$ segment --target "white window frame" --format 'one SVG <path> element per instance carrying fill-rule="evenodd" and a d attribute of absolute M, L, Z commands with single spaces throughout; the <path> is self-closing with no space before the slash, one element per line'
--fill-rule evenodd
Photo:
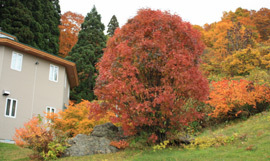
<path fill-rule="evenodd" d="M 46 113 L 50 112 L 51 114 L 51 112 L 56 113 L 56 108 L 49 106 L 47 106 L 46 109 Z M 49 110 L 48 111 L 48 109 L 49 109 Z M 53 110 L 53 111 L 52 112 L 52 110 Z"/>
<path fill-rule="evenodd" d="M 46 109 L 46 114 L 49 113 L 56 113 L 56 108 L 49 106 L 47 106 Z M 51 123 L 51 120 L 50 119 L 46 119 L 46 123 L 49 123 L 47 122 Z"/>
<path fill-rule="evenodd" d="M 23 54 L 18 53 L 13 51 L 11 61 L 11 69 L 18 71 L 21 71 L 22 69 L 23 58 Z"/>
<path fill-rule="evenodd" d="M 58 66 L 51 64 L 50 63 L 49 74 L 49 80 L 54 82 L 58 82 L 59 74 L 59 66 Z"/>
<path fill-rule="evenodd" d="M 16 118 L 17 108 L 18 104 L 18 100 L 10 98 L 8 98 L 6 99 L 5 110 L 5 117 L 14 118 Z M 10 100 L 9 114 L 7 116 L 7 110 L 8 100 Z M 13 104 L 13 103 L 15 100 L 16 104 L 14 111 L 14 116 L 12 116 L 13 108 L 12 110 Z"/>

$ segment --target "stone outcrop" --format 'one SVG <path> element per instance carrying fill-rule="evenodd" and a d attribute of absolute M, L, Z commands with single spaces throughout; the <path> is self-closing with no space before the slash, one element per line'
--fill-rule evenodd
<path fill-rule="evenodd" d="M 92 131 L 91 136 L 101 137 L 105 137 L 111 140 L 118 140 L 123 139 L 124 135 L 123 137 L 123 133 L 121 129 L 122 128 L 117 127 L 111 123 L 106 123 L 104 124 L 95 126 Z"/>
<path fill-rule="evenodd" d="M 175 144 L 177 145 L 186 144 L 186 145 L 191 144 L 191 142 L 195 139 L 193 138 L 192 138 L 188 135 L 178 135 L 176 136 L 172 139 Z"/>
<path fill-rule="evenodd" d="M 65 156 L 80 156 L 98 154 L 114 153 L 118 151 L 119 150 L 115 147 L 110 145 L 111 140 L 112 141 L 125 139 L 125 137 L 122 130 L 111 123 L 104 123 L 106 124 L 99 125 L 95 127 L 94 126 L 93 132 L 89 135 L 79 134 L 73 138 L 69 140 L 68 141 L 68 145 L 69 143 L 70 147 L 66 149 L 64 157 Z"/>

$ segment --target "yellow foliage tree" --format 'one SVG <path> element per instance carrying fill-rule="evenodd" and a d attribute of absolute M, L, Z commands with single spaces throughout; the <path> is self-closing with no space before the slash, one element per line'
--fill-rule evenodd
<path fill-rule="evenodd" d="M 228 56 L 222 64 L 223 70 L 228 74 L 232 76 L 239 75 L 245 75 L 249 73 L 252 70 L 261 64 L 261 59 L 259 50 L 250 48 L 245 48 L 247 49 L 244 49 L 237 51 L 234 52 L 233 55 Z"/>
<path fill-rule="evenodd" d="M 270 69 L 270 40 L 269 40 L 265 42 L 260 44 L 261 45 L 260 52 L 262 59 L 262 64 L 261 68 L 264 69 Z"/>
<path fill-rule="evenodd" d="M 249 73 L 250 74 L 246 76 L 246 80 L 257 83 L 258 84 L 262 85 L 264 84 L 270 87 L 270 71 L 266 70 L 262 70 L 261 68 L 256 67 L 256 68 L 250 71 Z"/>
<path fill-rule="evenodd" d="M 65 111 L 59 111 L 61 112 L 55 114 L 53 113 L 49 113 L 46 115 L 47 119 L 48 119 L 52 120 L 50 124 L 52 124 L 49 126 L 56 130 L 60 131 L 67 135 L 69 137 L 73 137 L 77 135 L 78 134 L 90 134 L 95 126 L 98 125 L 108 122 L 110 122 L 110 117 L 115 117 L 115 113 L 109 112 L 105 113 L 107 114 L 95 113 L 96 109 L 95 108 L 94 103 L 90 102 L 84 99 L 81 103 L 77 104 L 70 102 L 70 104 Z M 90 115 L 93 115 L 93 117 L 89 118 Z"/>
<path fill-rule="evenodd" d="M 263 65 L 265 69 L 270 69 L 270 53 L 268 54 L 263 56 L 262 59 L 262 65 Z"/>

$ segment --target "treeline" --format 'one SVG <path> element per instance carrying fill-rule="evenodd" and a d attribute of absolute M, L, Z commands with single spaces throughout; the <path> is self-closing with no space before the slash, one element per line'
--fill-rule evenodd
<path fill-rule="evenodd" d="M 223 16 L 221 21 L 210 24 L 206 24 L 202 27 L 195 26 L 202 32 L 202 39 L 206 46 L 206 48 L 202 57 L 203 61 L 202 68 L 207 76 L 211 78 L 218 75 L 221 77 L 226 77 L 247 76 L 254 70 L 268 71 L 270 67 L 270 43 L 269 39 L 270 33 L 270 10 L 266 8 L 262 8 L 258 11 L 242 9 L 243 8 L 239 8 L 234 12 L 224 12 Z"/>

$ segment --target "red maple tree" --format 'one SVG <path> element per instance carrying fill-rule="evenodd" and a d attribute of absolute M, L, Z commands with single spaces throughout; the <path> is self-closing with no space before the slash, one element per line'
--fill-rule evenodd
<path fill-rule="evenodd" d="M 109 39 L 103 56 L 97 66 L 99 73 L 96 83 L 95 93 L 99 99 L 106 101 L 101 105 L 104 111 L 109 109 L 115 112 L 118 116 L 114 121 L 121 123 L 126 134 L 133 134 L 140 131 L 156 134 L 160 140 L 164 140 L 166 133 L 172 129 L 180 129 L 185 125 L 201 116 L 194 108 L 184 106 L 186 102 L 190 98 L 202 101 L 206 99 L 208 94 L 208 83 L 198 68 L 200 60 L 199 56 L 203 53 L 204 45 L 200 39 L 200 35 L 198 31 L 191 26 L 189 22 L 185 22 L 177 15 L 172 15 L 168 12 L 156 11 L 149 9 L 142 9 L 138 11 L 138 15 L 128 21 L 122 28 L 117 30 L 112 38 Z"/>

